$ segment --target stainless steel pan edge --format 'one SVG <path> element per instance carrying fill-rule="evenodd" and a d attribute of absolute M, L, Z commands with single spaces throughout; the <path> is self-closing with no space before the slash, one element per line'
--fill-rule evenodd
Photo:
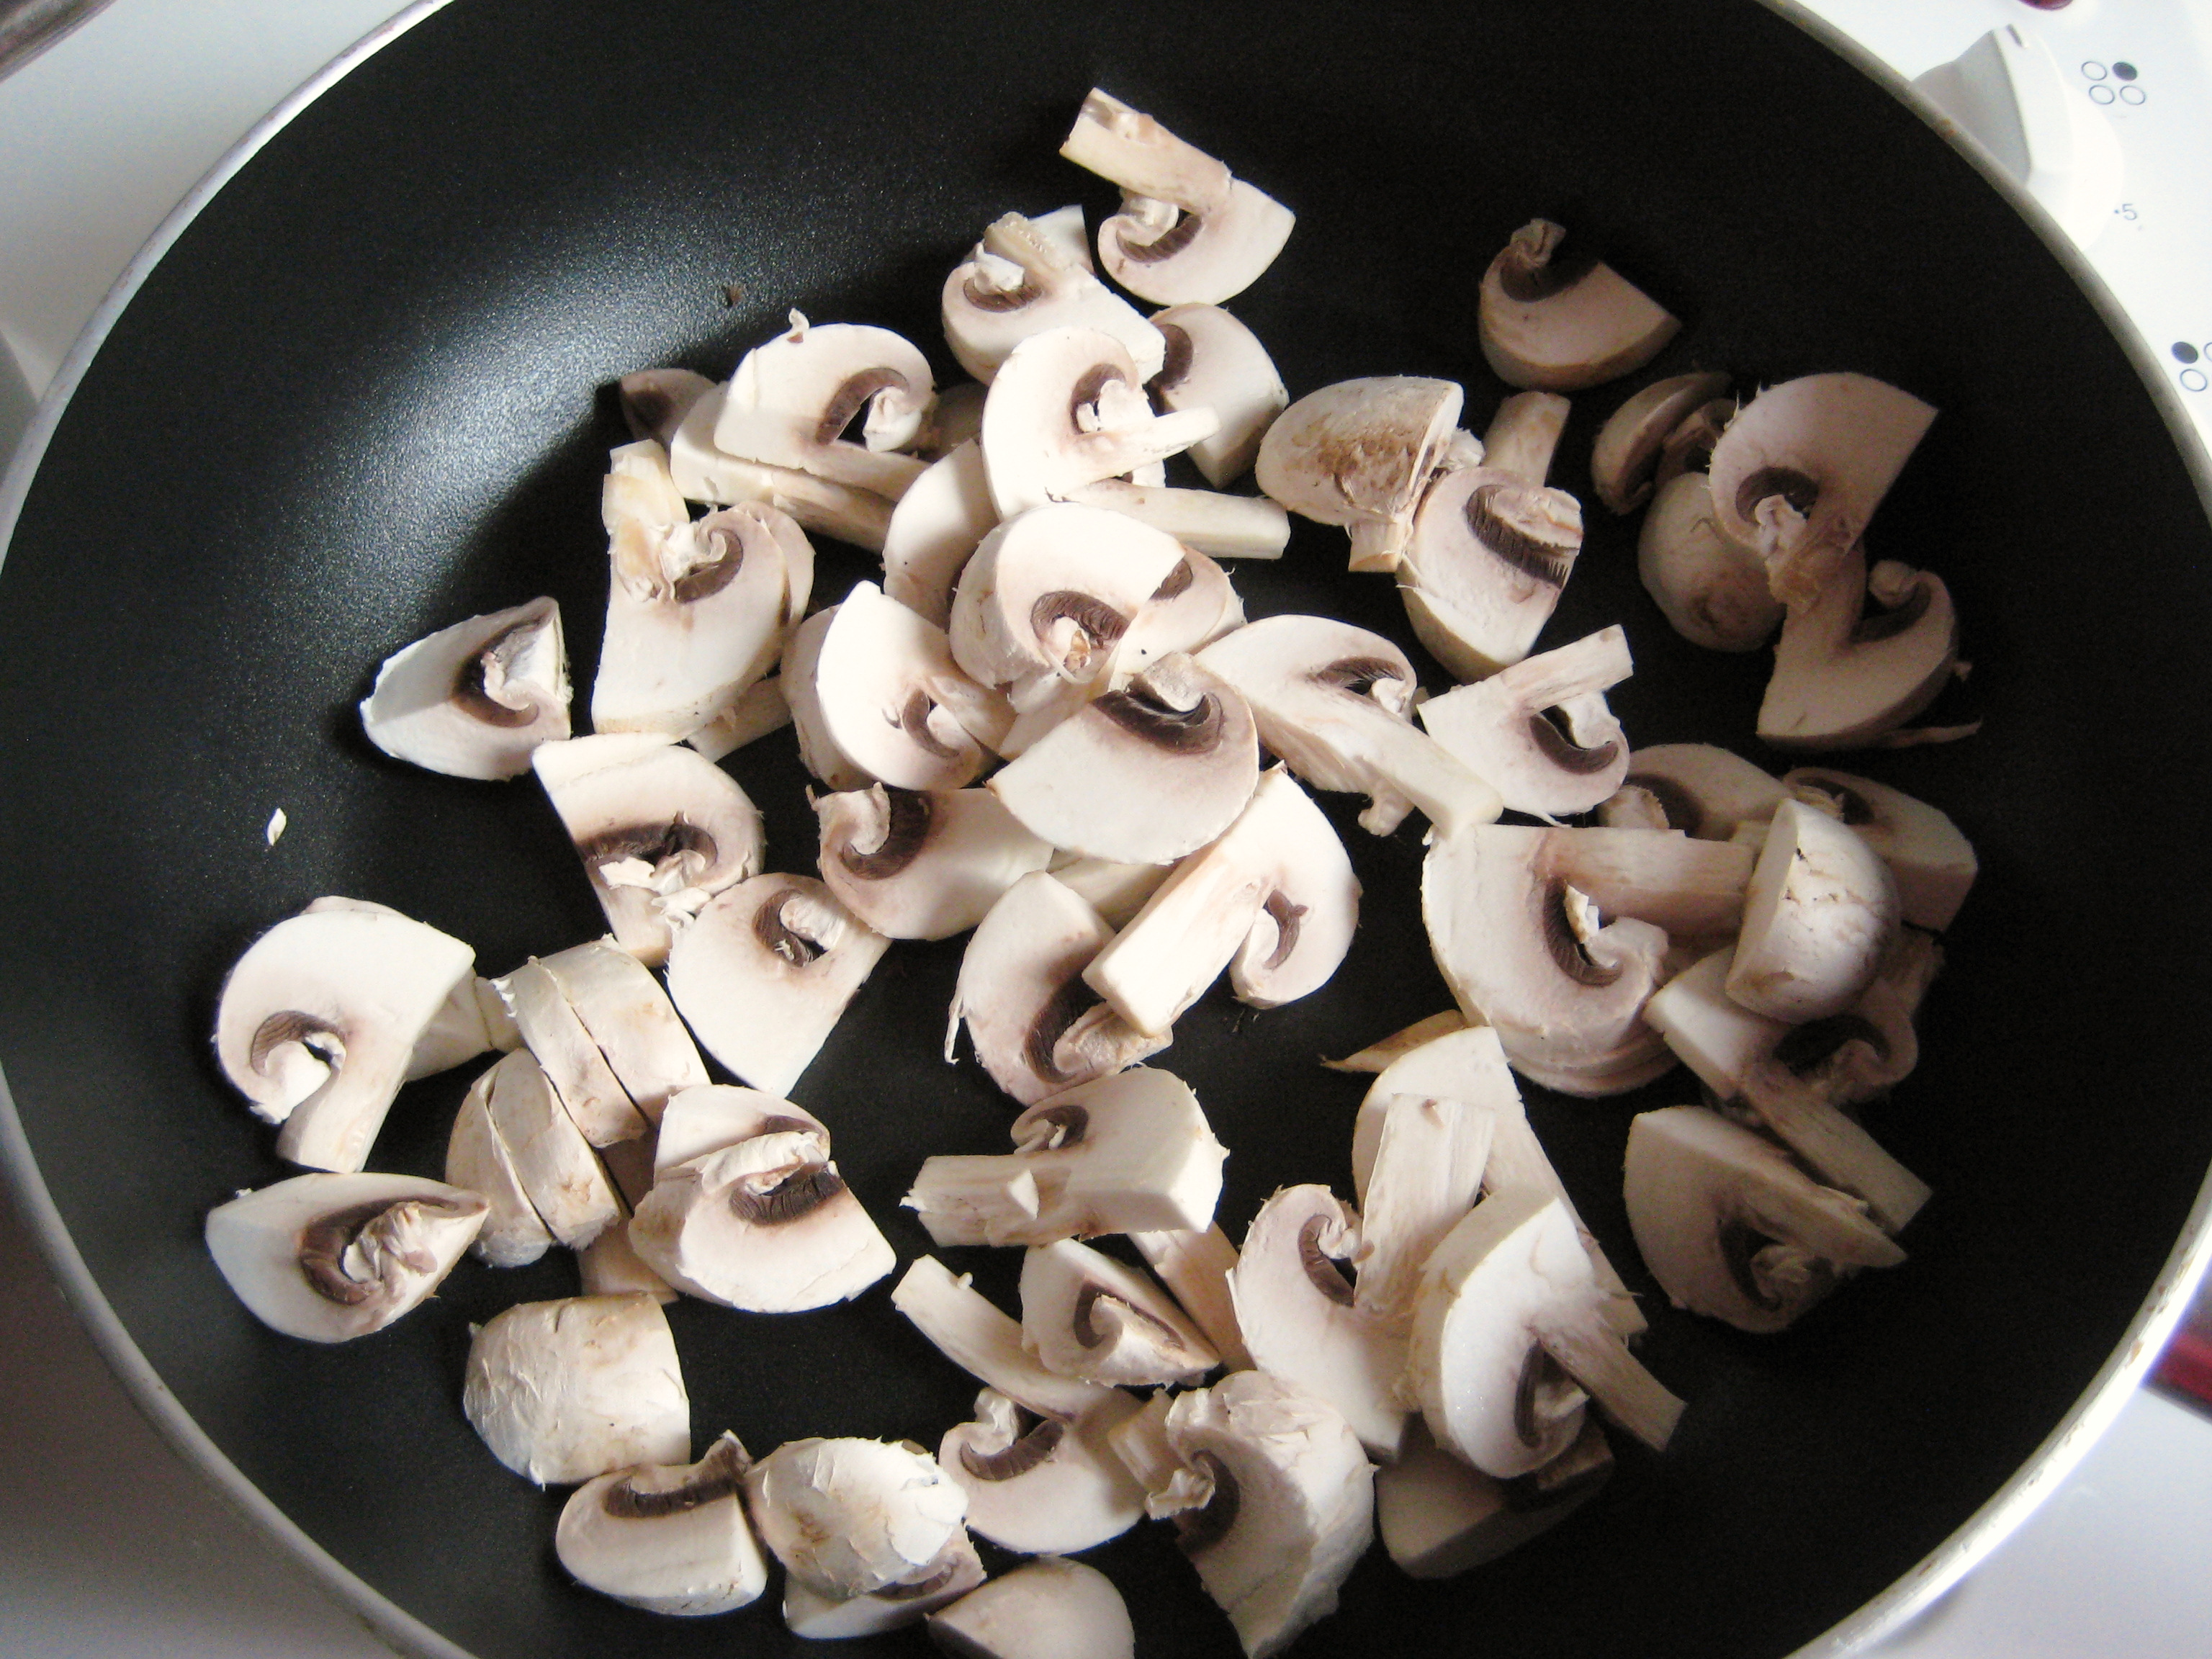
<path fill-rule="evenodd" d="M 1989 1555 L 2078 1464 L 2148 1373 L 2212 1262 L 2212 1172 L 2209 1172 L 2178 1240 L 2122 1343 L 2056 1429 L 1996 1493 L 1969 1521 L 1884 1592 L 1798 1652 L 1796 1659 L 1828 1659 L 1858 1650 L 1907 1623 Z M 0 1168 L 66 1297 L 133 1401 L 183 1458 L 204 1474 L 223 1498 L 301 1563 L 374 1634 L 399 1651 L 434 1659 L 471 1659 L 469 1654 L 404 1612 L 333 1559 L 248 1480 L 175 1400 L 122 1325 L 81 1258 L 39 1173 L 3 1071 L 0 1074 Z M 72 394 L 112 326 L 154 267 L 213 197 L 281 130 L 325 92 L 387 44 L 449 3 L 420 0 L 331 62 L 249 131 L 190 192 L 141 249 L 91 318 L 45 394 L 0 483 L 0 568 L 34 475 Z M 2164 421 L 2209 517 L 2212 519 L 2212 459 L 2159 363 L 2100 276 L 2042 206 L 1956 125 L 1926 105 L 1898 74 L 1845 34 L 1792 0 L 1759 0 L 1874 81 L 1937 132 L 2025 219 L 2087 298 L 2119 343 Z"/>

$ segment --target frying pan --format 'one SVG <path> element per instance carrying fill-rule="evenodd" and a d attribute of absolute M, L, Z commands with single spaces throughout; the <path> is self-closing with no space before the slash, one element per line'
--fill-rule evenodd
<path fill-rule="evenodd" d="M 1053 154 L 1083 90 L 1103 83 L 1299 211 L 1289 251 L 1238 305 L 1298 392 L 1354 374 L 1416 372 L 1462 380 L 1478 422 L 1500 393 L 1475 345 L 1474 284 L 1516 225 L 1555 216 L 1688 320 L 1653 374 L 1713 365 L 1754 383 L 1846 368 L 1903 384 L 1944 411 L 1874 526 L 1877 552 L 1943 574 L 1965 617 L 1973 739 L 1851 763 L 1949 810 L 1984 861 L 1925 1016 L 1923 1062 L 1871 1125 L 1936 1191 L 1899 1271 L 1866 1275 L 1785 1335 L 1754 1340 L 1667 1310 L 1635 1261 L 1618 1192 L 1630 1115 L 1690 1097 L 1680 1076 L 1609 1103 L 1529 1095 L 1531 1114 L 1592 1225 L 1654 1310 L 1646 1363 L 1691 1404 L 1663 1457 L 1623 1447 L 1613 1486 L 1574 1520 L 1495 1565 L 1446 1583 L 1411 1583 L 1371 1552 L 1299 1652 L 1759 1656 L 1841 1650 L 1920 1604 L 1971 1564 L 2070 1462 L 2144 1369 L 2204 1257 L 2212 1131 L 2198 1062 L 2211 915 L 2187 789 L 2209 736 L 2200 618 L 2212 612 L 2207 465 L 2152 367 L 2048 221 L 1991 182 L 1805 20 L 1742 0 L 1486 0 L 1476 5 L 898 5 L 465 0 L 425 11 L 294 113 L 179 228 L 49 406 L 0 507 L 20 506 L 0 582 L 0 1045 L 11 1174 L 102 1346 L 170 1435 L 392 1640 L 421 1653 L 514 1656 L 796 1652 L 769 1600 L 721 1620 L 654 1620 L 568 1584 L 549 1544 L 560 1502 L 495 1467 L 459 1411 L 468 1327 L 513 1303 L 573 1292 L 563 1261 L 501 1273 L 465 1262 L 432 1304 L 376 1337 L 330 1349 L 274 1336 L 229 1296 L 198 1237 L 213 1203 L 287 1174 L 209 1054 L 215 990 L 248 940 L 319 893 L 382 900 L 469 940 L 489 972 L 602 931 L 574 858 L 535 790 L 416 773 L 370 750 L 351 710 L 385 654 L 448 621 L 550 592 L 562 601 L 580 685 L 594 660 L 606 577 L 595 504 L 621 372 L 672 362 L 720 376 L 793 309 L 894 326 L 939 357 L 936 285 L 998 212 L 1112 198 Z M 1449 1003 L 1419 931 L 1416 832 L 1370 839 L 1330 799 L 1369 896 L 1352 959 L 1322 994 L 1262 1015 L 1210 996 L 1162 1060 L 1194 1085 L 1231 1155 L 1220 1213 L 1233 1235 L 1278 1184 L 1344 1178 L 1358 1080 L 1315 1066 Z M 671 1310 L 700 1435 L 938 1437 L 974 1389 L 902 1322 L 879 1288 L 846 1307 L 771 1319 L 681 1302 Z M 896 947 L 793 1094 L 832 1125 L 842 1170 L 908 1259 L 928 1247 L 896 1200 L 926 1153 L 1002 1149 L 1008 1109 L 973 1066 L 936 1058 L 959 945 Z M 1747 751 L 1764 663 L 1698 653 L 1668 633 L 1633 578 L 1633 528 L 1598 515 L 1550 641 L 1623 621 L 1638 665 L 1613 702 L 1638 743 L 1705 738 Z M 1095 1553 L 1128 1597 L 1146 1654 L 1232 1654 L 1233 1638 L 1158 1526 Z M 1252 614 L 1321 608 L 1409 641 L 1388 583 L 1347 578 L 1338 534 L 1301 524 L 1283 562 L 1237 572 Z M 808 869 L 815 834 L 787 733 L 726 763 L 767 813 L 772 866 Z M 435 1174 L 466 1071 L 413 1086 L 377 1144 L 376 1167 Z M 1584 494 L 1589 440 L 1619 390 L 1579 398 L 1556 481 Z M 870 562 L 825 542 L 818 592 L 835 599 Z M 955 1264 L 1010 1301 L 1010 1262 L 969 1251 Z"/>

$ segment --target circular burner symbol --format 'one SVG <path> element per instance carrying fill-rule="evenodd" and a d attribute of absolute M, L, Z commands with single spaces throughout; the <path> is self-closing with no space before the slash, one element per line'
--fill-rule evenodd
<path fill-rule="evenodd" d="M 2173 343 L 2170 349 L 2171 354 L 2178 361 L 2185 365 L 2196 363 L 2199 359 L 2199 351 L 2196 346 L 2185 340 Z"/>
<path fill-rule="evenodd" d="M 2201 369 L 2191 368 L 2182 372 L 2179 378 L 2184 388 L 2193 392 L 2204 391 L 2208 385 L 2207 376 Z"/>
<path fill-rule="evenodd" d="M 2116 94 L 2109 85 L 2093 85 L 2089 89 L 2089 95 L 2094 101 L 2100 105 L 2109 105 L 2114 102 Z"/>
<path fill-rule="evenodd" d="M 2135 66 L 2129 63 L 2123 61 L 2113 64 L 2111 72 L 2118 78 L 2123 81 L 2132 82 L 2138 78 L 2138 72 Z"/>
<path fill-rule="evenodd" d="M 2119 96 L 2122 101 L 2131 106 L 2140 106 L 2145 102 L 2147 95 L 2143 88 L 2130 85 L 2120 88 Z"/>
<path fill-rule="evenodd" d="M 2083 63 L 2081 67 L 2081 72 L 2090 81 L 2104 81 L 2108 72 L 2106 65 L 2100 62 L 2090 60 Z"/>

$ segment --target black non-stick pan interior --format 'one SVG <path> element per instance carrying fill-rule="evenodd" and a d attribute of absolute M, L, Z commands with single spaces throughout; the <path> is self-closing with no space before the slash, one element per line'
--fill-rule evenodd
<path fill-rule="evenodd" d="M 1620 1203 L 1620 1154 L 1632 1112 L 1694 1097 L 1681 1073 L 1623 1100 L 1576 1103 L 1529 1090 L 1530 1110 L 1584 1212 L 1654 1311 L 1646 1361 L 1690 1406 L 1663 1457 L 1624 1446 L 1613 1485 L 1572 1522 L 1486 1570 L 1416 1584 L 1370 1553 L 1301 1653 L 1778 1656 L 1818 1636 L 1941 1545 L 2036 1450 L 2115 1350 L 2184 1226 L 2212 1156 L 2199 1056 L 2211 918 L 2190 782 L 2209 733 L 2202 619 L 2212 611 L 2212 533 L 2192 480 L 2130 358 L 2033 228 L 1908 109 L 1790 22 L 1749 2 L 1002 5 L 457 0 L 368 59 L 283 129 L 200 214 L 120 315 L 52 434 L 0 578 L 0 1060 L 44 1182 L 131 1340 L 227 1457 L 339 1562 L 424 1625 L 485 1658 L 794 1651 L 770 1598 L 725 1620 L 656 1620 L 569 1584 L 550 1547 L 559 1503 L 496 1466 L 459 1408 L 468 1328 L 511 1303 L 574 1292 L 566 1258 L 505 1273 L 467 1261 L 428 1307 L 370 1340 L 322 1349 L 269 1333 L 232 1299 L 199 1243 L 212 1204 L 288 1173 L 210 1056 L 220 979 L 252 937 L 320 893 L 384 901 L 471 941 L 486 973 L 599 933 L 598 908 L 536 786 L 472 784 L 407 769 L 368 747 L 352 709 L 384 655 L 445 623 L 549 592 L 561 599 L 580 686 L 595 661 L 606 573 L 597 502 L 620 373 L 674 362 L 721 377 L 792 310 L 897 328 L 952 375 L 935 319 L 942 276 L 998 213 L 1113 198 L 1054 154 L 1084 90 L 1100 83 L 1222 158 L 1301 216 L 1285 258 L 1237 304 L 1298 393 L 1350 375 L 1411 372 L 1462 380 L 1478 427 L 1503 392 L 1476 348 L 1475 283 L 1514 228 L 1554 217 L 1687 319 L 1653 373 L 1713 366 L 1753 385 L 1846 368 L 1900 383 L 1943 411 L 1873 527 L 1875 554 L 1938 570 L 1957 594 L 1973 674 L 1937 712 L 1984 723 L 1971 740 L 1848 760 L 1951 811 L 1984 866 L 1926 1012 L 1922 1066 L 1869 1124 L 1936 1191 L 1898 1271 L 1865 1275 L 1787 1335 L 1754 1340 L 1667 1310 L 1638 1265 Z M 1316 1065 L 1449 1004 L 1419 927 L 1419 823 L 1378 842 L 1328 799 L 1369 895 L 1352 958 L 1322 994 L 1265 1014 L 1209 995 L 1160 1061 L 1193 1082 L 1231 1156 L 1220 1217 L 1234 1236 L 1278 1184 L 1347 1181 L 1347 1130 L 1364 1081 Z M 892 1311 L 882 1285 L 847 1307 L 780 1318 L 672 1307 L 701 1446 L 726 1426 L 757 1452 L 805 1434 L 938 1439 L 975 1390 Z M 927 1152 L 1001 1150 L 1009 1110 L 973 1065 L 937 1057 L 960 945 L 895 946 L 793 1096 L 831 1124 L 841 1167 L 907 1259 L 929 1247 L 897 1200 Z M 1624 623 L 1638 669 L 1613 700 L 1635 741 L 1717 740 L 1781 768 L 1751 737 L 1765 659 L 1704 654 L 1674 638 L 1635 580 L 1632 527 L 1590 507 L 1589 544 L 1547 642 Z M 1127 1594 L 1146 1655 L 1236 1650 L 1163 1526 L 1146 1526 L 1094 1554 Z M 1252 614 L 1318 608 L 1412 641 L 1387 579 L 1346 576 L 1341 533 L 1302 523 L 1281 565 L 1237 570 Z M 787 732 L 726 763 L 768 814 L 771 867 L 811 870 L 815 829 Z M 435 1175 L 465 1069 L 403 1095 L 373 1164 Z M 1580 397 L 1555 481 L 1586 495 L 1589 443 L 1622 387 Z M 872 574 L 864 556 L 823 542 L 817 604 Z M 966 1251 L 953 1264 L 1010 1301 L 1009 1262 Z"/>

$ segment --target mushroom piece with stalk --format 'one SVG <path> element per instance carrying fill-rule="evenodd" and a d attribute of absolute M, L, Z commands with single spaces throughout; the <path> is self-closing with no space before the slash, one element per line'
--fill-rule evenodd
<path fill-rule="evenodd" d="M 1597 809 L 1601 823 L 1609 828 L 1673 829 L 1698 839 L 1728 841 L 1744 825 L 1765 825 L 1789 792 L 1781 781 L 1758 766 L 1718 746 L 1702 744 L 1668 744 L 1635 749 L 1618 792 Z"/>
<path fill-rule="evenodd" d="M 1425 701 L 1418 710 L 1422 726 L 1476 773 L 1496 786 L 1507 809 L 1548 818 L 1588 812 L 1613 793 L 1627 774 L 1630 751 L 1626 735 L 1605 702 L 1604 691 L 1628 677 L 1632 666 L 1624 631 L 1615 625 L 1563 647 L 1529 657 L 1491 676 Z"/>
<path fill-rule="evenodd" d="M 928 1617 L 928 1630 L 939 1649 L 957 1659 L 1135 1659 L 1134 1630 L 1123 1599 L 1108 1576 L 1081 1562 L 1049 1554 L 1011 1570 Z"/>
<path fill-rule="evenodd" d="M 734 1434 L 724 1433 L 701 1460 L 690 1464 L 639 1466 L 597 1477 L 579 1487 L 565 1503 L 556 1528 L 554 1546 L 563 1568 L 585 1586 L 647 1612 L 676 1616 L 708 1616 L 744 1607 L 757 1598 L 766 1586 L 766 1563 L 744 1510 L 743 1482 L 751 1460 Z"/>
<path fill-rule="evenodd" d="M 1254 463 L 1256 482 L 1267 495 L 1304 517 L 1346 528 L 1351 535 L 1351 569 L 1389 571 L 1396 568 L 1413 533 L 1415 510 L 1453 439 L 1464 397 L 1456 383 L 1428 378 L 1393 376 L 1354 380 L 1322 387 L 1292 404 L 1268 426 Z"/>
<path fill-rule="evenodd" d="M 962 368 L 981 382 L 990 383 L 1001 363 L 1021 341 L 1048 328 L 1077 326 L 1097 330 L 1124 342 L 1142 375 L 1158 375 L 1168 349 L 1160 331 L 1093 275 L 1082 239 L 1080 208 L 1076 210 L 1077 238 L 1072 249 L 1046 222 L 1010 212 L 992 222 L 968 259 L 949 274 L 941 294 L 941 314 L 946 341 Z"/>
<path fill-rule="evenodd" d="M 1803 801 L 1832 811 L 1861 836 L 1889 868 L 1899 891 L 1900 920 L 1908 926 L 1940 933 L 1950 926 L 1978 872 L 1973 848 L 1950 817 L 1940 809 L 1887 785 L 1858 775 L 1822 769 L 1799 768 L 1785 775 L 1781 784 Z"/>
<path fill-rule="evenodd" d="M 949 626 L 954 586 L 968 559 L 1000 519 L 991 496 L 980 441 L 969 439 L 952 448 L 917 478 L 892 513 L 882 547 L 884 595 L 910 608 L 942 629 Z"/>
<path fill-rule="evenodd" d="M 891 1291 L 890 1302 L 944 1355 L 995 1392 L 1036 1415 L 1070 1425 L 1098 1412 L 1117 1414 L 1117 1403 L 1131 1398 L 1121 1389 L 1069 1376 L 1046 1368 L 1025 1346 L 1024 1328 L 973 1288 L 968 1275 L 955 1276 L 933 1256 L 917 1257 Z"/>
<path fill-rule="evenodd" d="M 480 1194 L 423 1178 L 376 1173 L 310 1173 L 237 1196 L 210 1212 L 203 1229 L 205 1242 L 227 1284 L 257 1319 L 283 1334 L 321 1344 L 348 1340 L 382 1328 L 428 1298 L 476 1237 L 490 1208 Z"/>
<path fill-rule="evenodd" d="M 1563 392 L 1586 388 L 1632 373 L 1652 359 L 1679 331 L 1680 322 L 1603 262 L 1560 255 L 1565 228 L 1540 217 L 1516 231 L 1485 273 L 1480 290 L 1479 315 L 1482 353 L 1494 371 L 1510 385 Z"/>
<path fill-rule="evenodd" d="M 728 386 L 715 386 L 696 398 L 667 440 L 672 477 L 687 500 L 720 507 L 758 502 L 787 514 L 810 533 L 827 535 L 869 550 L 882 551 L 896 501 L 890 495 L 795 468 L 735 457 L 717 447 L 714 436 L 728 399 Z M 907 458 L 885 455 L 879 461 L 902 468 Z M 917 472 L 925 464 L 916 459 L 911 464 Z"/>
<path fill-rule="evenodd" d="M 574 1483 L 635 1465 L 681 1463 L 690 1454 L 690 1406 L 673 1340 L 662 1307 L 647 1295 L 579 1297 L 516 1304 L 475 1330 L 466 1364 L 463 1404 L 468 1419 L 501 1463 L 541 1486 Z"/>
<path fill-rule="evenodd" d="M 1219 1364 L 1219 1357 L 1174 1300 L 1136 1271 L 1075 1240 L 1060 1240 L 1025 1251 L 1020 1288 L 1024 1346 L 1048 1368 L 1080 1379 L 1114 1385 L 1192 1383 Z"/>
<path fill-rule="evenodd" d="M 476 779 L 509 779 L 530 769 L 530 755 L 538 744 L 569 736 L 569 684 L 558 605 L 548 597 L 456 623 L 405 647 L 382 663 L 370 696 L 359 706 L 366 736 L 386 754 L 440 773 Z"/>
<path fill-rule="evenodd" d="M 672 1098 L 663 1115 L 653 1144 L 653 1175 L 757 1135 L 781 1131 L 813 1130 L 827 1138 L 828 1129 L 803 1108 L 777 1096 L 740 1085 L 711 1084 L 683 1091 Z"/>
<path fill-rule="evenodd" d="M 866 790 L 822 795 L 813 801 L 822 830 L 819 865 L 825 884 L 861 921 L 890 939 L 938 939 L 975 927 L 1014 882 L 1048 866 L 1054 849 L 1022 827 L 989 791 L 981 788 L 916 793 L 878 784 Z"/>
<path fill-rule="evenodd" d="M 1086 1549 L 1126 1533 L 1145 1513 L 1145 1493 L 1111 1446 L 1109 1431 L 1140 1409 L 1133 1397 L 1115 1389 L 1097 1407 L 1072 1420 L 1024 1413 L 1015 1400 L 987 1388 L 975 1398 L 975 1419 L 948 1429 L 937 1450 L 938 1463 L 968 1492 L 968 1524 L 972 1532 L 1006 1549 L 1033 1555 Z"/>
<path fill-rule="evenodd" d="M 1730 380 L 1724 373 L 1690 373 L 1654 381 L 1631 396 L 1607 419 L 1594 445 L 1590 471 L 1595 495 L 1613 514 L 1626 514 L 1650 497 L 1654 487 L 1652 473 L 1668 439 L 1690 416 L 1725 394 Z"/>
<path fill-rule="evenodd" d="M 1746 894 L 1741 933 L 1725 986 L 1729 995 L 1748 1010 L 1793 1024 L 1844 1013 L 1872 981 L 1899 925 L 1899 898 L 1893 878 L 1863 838 L 1843 823 L 1794 798 L 1778 805 Z"/>
<path fill-rule="evenodd" d="M 911 343 L 887 329 L 845 323 L 815 326 L 794 310 L 788 331 L 745 354 L 726 389 L 713 433 L 714 447 L 731 456 L 809 473 L 896 500 L 923 469 L 924 462 L 898 452 L 919 437 L 935 394 L 927 362 Z M 863 441 L 856 444 L 843 435 L 857 420 Z"/>
<path fill-rule="evenodd" d="M 1243 605 L 1223 567 L 1212 557 L 1184 547 L 1182 562 L 1156 588 L 1122 637 L 1118 665 L 1133 675 L 1163 656 L 1179 652 L 1196 653 L 1247 622 Z"/>
<path fill-rule="evenodd" d="M 1251 468 L 1266 430 L 1288 405 L 1287 392 L 1267 349 L 1247 326 L 1218 305 L 1176 305 L 1154 314 L 1151 323 L 1165 337 L 1165 363 L 1146 384 L 1154 405 L 1169 411 L 1201 406 L 1212 409 L 1222 424 L 1215 434 L 1194 444 L 1188 453 L 1201 473 L 1218 489 Z"/>

